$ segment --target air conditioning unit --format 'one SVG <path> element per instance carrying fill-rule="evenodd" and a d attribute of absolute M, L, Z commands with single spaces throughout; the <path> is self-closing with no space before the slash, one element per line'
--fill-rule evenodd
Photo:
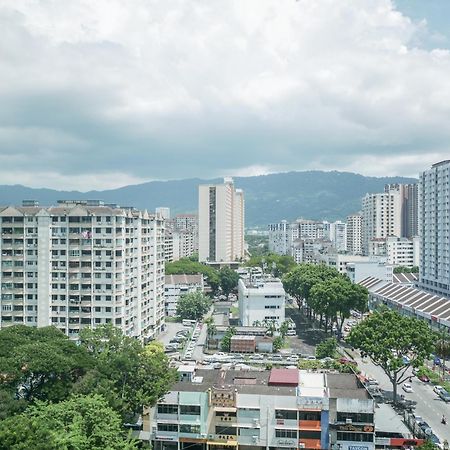
<path fill-rule="evenodd" d="M 259 438 L 258 436 L 252 436 L 252 441 L 253 443 L 257 443 Z"/>
<path fill-rule="evenodd" d="M 259 420 L 260 419 L 253 419 L 253 425 L 254 427 L 258 427 L 260 425 Z"/>
<path fill-rule="evenodd" d="M 299 443 L 299 448 L 305 448 L 305 444 L 303 443 Z"/>
<path fill-rule="evenodd" d="M 345 422 L 347 423 L 345 424 L 352 424 L 352 419 L 351 418 L 347 418 Z"/>

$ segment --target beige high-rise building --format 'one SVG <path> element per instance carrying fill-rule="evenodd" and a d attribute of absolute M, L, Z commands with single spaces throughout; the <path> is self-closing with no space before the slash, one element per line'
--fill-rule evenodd
<path fill-rule="evenodd" d="M 199 262 L 208 262 L 227 263 L 243 259 L 245 254 L 244 243 L 244 236 L 245 204 L 243 191 L 239 189 L 235 189 L 232 178 L 225 178 L 223 184 L 208 184 L 199 186 Z"/>
<path fill-rule="evenodd" d="M 372 239 L 384 239 L 390 236 L 402 237 L 402 215 L 403 193 L 400 185 L 396 184 L 394 185 L 386 185 L 384 193 L 366 194 L 362 201 L 362 250 L 364 255 L 369 255 L 369 244 Z"/>

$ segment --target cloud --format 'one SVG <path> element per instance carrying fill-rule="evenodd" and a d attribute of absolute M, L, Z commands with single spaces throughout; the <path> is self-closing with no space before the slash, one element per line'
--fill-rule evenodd
<path fill-rule="evenodd" d="M 318 168 L 352 170 L 372 175 L 396 174 L 415 175 L 434 161 L 447 158 L 450 141 L 450 54 L 447 48 L 430 49 L 420 43 L 433 33 L 422 20 L 416 22 L 399 12 L 391 0 L 218 0 L 210 3 L 202 0 L 134 0 L 127 2 L 108 0 L 59 2 L 52 0 L 3 0 L 0 9 L 0 174 L 3 184 L 12 180 L 34 186 L 87 189 L 116 186 L 141 180 L 249 174 Z"/>

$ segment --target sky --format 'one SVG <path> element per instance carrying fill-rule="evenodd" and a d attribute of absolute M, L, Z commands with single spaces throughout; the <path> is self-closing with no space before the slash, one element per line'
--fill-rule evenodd
<path fill-rule="evenodd" d="M 376 176 L 396 175 L 415 176 L 435 162 L 450 158 L 450 0 L 115 0 L 1 0 L 0 11 L 0 184 L 19 184 L 60 189 L 106 189 L 153 180 L 227 176 L 247 176 L 294 170 L 341 170 Z"/>

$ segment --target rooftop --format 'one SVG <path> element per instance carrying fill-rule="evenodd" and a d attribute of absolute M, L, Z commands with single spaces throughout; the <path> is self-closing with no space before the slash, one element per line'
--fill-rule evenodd
<path fill-rule="evenodd" d="M 183 285 L 198 284 L 202 284 L 203 280 L 203 275 L 201 274 L 176 274 L 174 275 L 166 275 L 165 278 L 165 284 L 168 285 Z"/>
<path fill-rule="evenodd" d="M 362 400 L 371 398 L 368 392 L 360 382 L 356 376 L 352 374 L 327 374 L 327 385 L 329 388 L 329 392 L 330 398 L 341 398 L 362 399 Z"/>
<path fill-rule="evenodd" d="M 299 382 L 299 373 L 298 369 L 279 369 L 275 368 L 270 371 L 270 375 L 268 383 L 272 386 L 290 386 L 294 387 L 298 386 Z"/>

